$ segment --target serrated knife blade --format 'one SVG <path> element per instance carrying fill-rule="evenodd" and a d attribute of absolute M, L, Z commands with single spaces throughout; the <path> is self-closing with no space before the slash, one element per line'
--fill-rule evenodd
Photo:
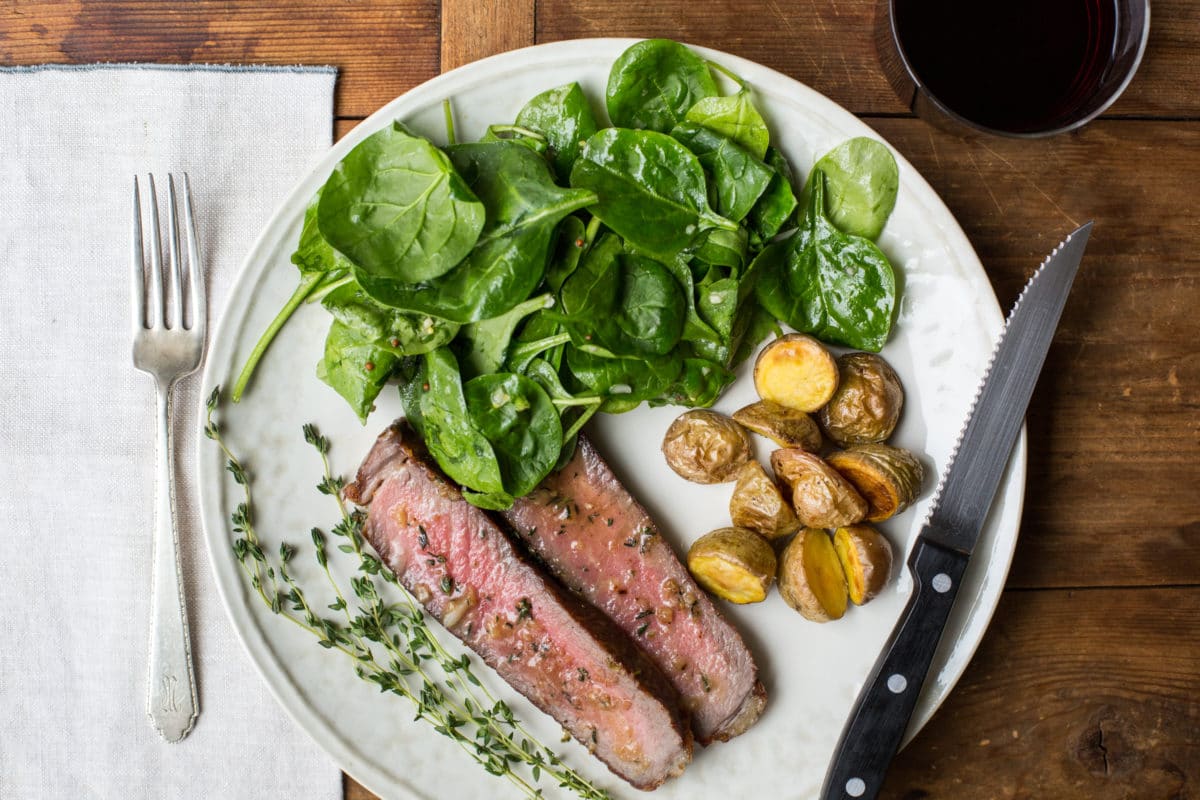
<path fill-rule="evenodd" d="M 837 746 L 820 795 L 823 800 L 862 800 L 876 797 L 905 732 L 957 594 L 959 584 L 974 549 L 1022 425 L 1035 386 L 1092 229 L 1091 221 L 1071 233 L 1046 259 L 1030 279 L 1008 317 L 950 461 L 941 478 L 930 513 L 910 553 L 907 564 L 914 582 L 910 599 L 855 703 Z"/>

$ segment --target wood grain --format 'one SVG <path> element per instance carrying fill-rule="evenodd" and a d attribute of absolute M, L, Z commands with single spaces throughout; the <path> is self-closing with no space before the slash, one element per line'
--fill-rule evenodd
<path fill-rule="evenodd" d="M 652 3 L 613 3 L 609 0 L 539 0 L 537 7 L 537 37 L 539 42 L 597 36 L 669 37 L 730 52 L 770 66 L 814 88 L 855 113 L 871 114 L 907 112 L 907 98 L 902 102 L 883 75 L 874 41 L 880 27 L 877 12 L 883 4 L 870 0 L 812 0 L 696 3 L 692 0 L 662 0 Z M 1191 0 L 1154 0 L 1151 33 L 1142 69 L 1110 113 L 1117 115 L 1200 116 L 1200 68 L 1194 55 L 1200 48 L 1200 5 Z"/>
<path fill-rule="evenodd" d="M 0 2 L 0 64 L 81 63 L 104 61 L 138 61 L 168 63 L 292 64 L 333 65 L 339 68 L 335 104 L 337 116 L 365 116 L 403 92 L 436 75 L 439 68 L 439 5 L 436 0 L 357 0 L 350 2 L 299 0 L 292 2 L 224 2 L 217 0 L 186 2 L 148 2 L 136 0 L 37 1 Z"/>
<path fill-rule="evenodd" d="M 534 43 L 534 0 L 446 0 L 442 3 L 441 42 L 441 67 L 443 72 L 495 54 L 528 46 Z"/>
<path fill-rule="evenodd" d="M 1195 797 L 1200 765 L 1200 588 L 1007 592 L 978 654 L 943 707 L 895 762 L 882 796 L 886 800 L 1042 800 L 1049 798 L 1104 800 L 1182 800 Z"/>
<path fill-rule="evenodd" d="M 957 135 L 912 118 L 879 66 L 877 0 L 611 2 L 607 0 L 353 0 L 142 2 L 134 0 L 17 0 L 0 4 L 0 65 L 118 61 L 334 64 L 340 69 L 336 102 L 339 137 L 391 98 L 446 69 L 528 43 L 592 36 L 667 36 L 736 53 L 793 76 L 863 116 L 915 166 L 947 203 L 980 255 L 1002 305 L 1007 309 L 1040 259 L 1075 223 L 1096 219 L 1094 238 L 1029 413 L 1029 477 L 1022 532 L 1007 590 L 977 656 L 942 710 L 897 761 L 884 795 L 891 800 L 954 800 L 1071 798 L 1177 800 L 1196 797 L 1200 769 L 1200 384 L 1200 222 L 1194 199 L 1200 180 L 1200 2 L 1155 0 L 1151 38 L 1143 65 L 1126 93 L 1102 120 L 1077 133 L 1037 142 Z M 347 777 L 347 800 L 375 797 Z"/>
<path fill-rule="evenodd" d="M 920 170 L 956 216 L 984 263 L 1003 308 L 1010 307 L 1028 276 L 1063 235 L 1088 218 L 1097 220 L 1094 234 L 1029 413 L 1029 476 L 1021 537 L 1009 585 L 1024 587 L 1195 584 L 1200 573 L 1200 459 L 1200 318 L 1194 312 L 1200 302 L 1200 222 L 1191 199 L 1200 183 L 1200 123 L 1101 121 L 1069 136 L 1033 141 L 955 137 L 916 120 L 880 119 L 871 124 Z"/>
<path fill-rule="evenodd" d="M 1200 587 L 1183 589 L 1063 590 L 1006 593 L 978 653 L 948 700 L 914 741 L 896 758 L 881 800 L 1074 800 L 1182 800 L 1193 797 L 1200 769 Z M 375 796 L 348 780 L 345 800 L 371 800 Z"/>

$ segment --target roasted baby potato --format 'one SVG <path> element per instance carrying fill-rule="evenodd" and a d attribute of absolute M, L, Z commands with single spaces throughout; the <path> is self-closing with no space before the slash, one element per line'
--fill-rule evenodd
<path fill-rule="evenodd" d="M 740 468 L 752 458 L 751 442 L 745 430 L 726 416 L 707 410 L 692 410 L 680 415 L 667 430 L 662 446 L 662 451 L 669 466 L 679 475 L 694 482 L 706 484 L 722 483 L 734 480 Z"/>
<path fill-rule="evenodd" d="M 737 422 L 752 432 L 769 438 L 779 446 L 785 448 L 800 448 L 812 452 L 819 452 L 822 442 L 821 433 L 815 421 L 807 413 L 770 401 L 762 400 L 741 408 L 731 416 Z"/>
<path fill-rule="evenodd" d="M 848 593 L 845 575 L 829 535 L 823 530 L 816 528 L 804 528 L 794 537 L 784 550 L 779 560 L 778 583 L 781 595 L 788 604 L 806 618 L 818 622 L 825 622 L 841 618 L 847 608 Z"/>
<path fill-rule="evenodd" d="M 804 450 L 789 448 L 774 451 L 771 456 L 771 464 L 776 476 L 791 488 L 793 508 L 800 523 L 806 527 L 835 528 L 863 521 L 869 505 L 849 481 L 819 457 Z"/>
<path fill-rule="evenodd" d="M 924 470 L 919 460 L 910 451 L 881 444 L 863 444 L 827 455 L 827 463 L 853 485 L 868 504 L 866 521 L 875 522 L 885 520 L 903 511 L 916 500 L 922 485 Z"/>
<path fill-rule="evenodd" d="M 878 355 L 862 352 L 846 354 L 838 359 L 839 380 L 837 389 L 827 404 L 820 410 L 819 420 L 829 438 L 843 447 L 855 444 L 883 442 L 890 437 L 898 422 L 903 404 L 904 394 L 899 378 L 889 364 Z"/>
<path fill-rule="evenodd" d="M 885 586 L 890 575 L 892 562 L 892 549 L 890 543 L 875 529 L 868 525 L 861 524 L 838 528 L 832 541 L 846 580 L 849 598 L 855 605 L 863 605 L 877 595 Z"/>
<path fill-rule="evenodd" d="M 762 399 L 804 412 L 815 412 L 827 403 L 837 389 L 839 376 L 836 360 L 822 343 L 809 335 L 793 333 L 783 336 L 770 343 L 760 353 L 755 363 L 753 374 L 756 390 Z"/>
<path fill-rule="evenodd" d="M 689 571 L 704 588 L 718 596 L 737 604 L 756 603 L 765 599 L 776 572 L 776 555 L 766 540 L 753 531 L 737 527 L 727 527 L 715 530 L 701 537 L 692 544 L 687 557 Z"/>
<path fill-rule="evenodd" d="M 731 520 L 735 526 L 752 530 L 771 541 L 793 534 L 799 527 L 799 523 L 789 501 L 785 499 L 778 485 L 757 461 L 752 460 L 741 467 L 729 505 Z"/>

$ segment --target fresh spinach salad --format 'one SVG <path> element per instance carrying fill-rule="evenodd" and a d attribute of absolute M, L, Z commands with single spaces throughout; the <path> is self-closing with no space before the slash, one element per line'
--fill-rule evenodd
<path fill-rule="evenodd" d="M 896 305 L 896 281 L 889 260 L 874 243 L 895 205 L 898 167 L 887 147 L 869 138 L 849 139 L 819 159 L 800 185 L 744 80 L 676 42 L 656 39 L 637 42 L 615 60 L 606 89 L 607 128 L 577 82 L 530 98 L 511 123 L 493 124 L 479 142 L 457 143 L 447 104 L 447 146 L 441 148 L 398 121 L 366 138 L 345 156 L 308 206 L 294 261 L 301 283 L 255 348 L 233 391 L 237 400 L 270 341 L 300 304 L 318 299 L 332 317 L 317 375 L 345 399 L 364 423 L 383 387 L 397 383 L 407 417 L 447 475 L 462 485 L 467 499 L 483 508 L 504 509 L 571 456 L 580 429 L 595 412 L 621 413 L 642 403 L 709 407 L 733 379 L 735 367 L 782 324 L 832 343 L 878 352 L 888 338 Z M 737 90 L 722 94 L 719 75 Z"/>

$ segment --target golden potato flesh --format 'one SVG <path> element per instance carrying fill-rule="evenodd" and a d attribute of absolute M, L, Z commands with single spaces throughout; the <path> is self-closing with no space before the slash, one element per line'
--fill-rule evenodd
<path fill-rule="evenodd" d="M 822 435 L 815 421 L 805 412 L 790 408 L 771 401 L 762 400 L 740 409 L 731 416 L 734 420 L 752 432 L 767 437 L 779 446 L 785 448 L 799 448 L 813 452 L 819 452 L 822 444 Z"/>
<path fill-rule="evenodd" d="M 879 593 L 885 586 L 890 576 L 892 563 L 892 549 L 890 543 L 875 529 L 868 525 L 861 524 L 838 528 L 834 535 L 834 547 L 845 576 L 850 600 L 857 605 L 865 604 Z"/>
<path fill-rule="evenodd" d="M 808 413 L 815 412 L 827 403 L 837 389 L 839 377 L 836 360 L 823 344 L 813 337 L 802 334 L 788 334 L 773 341 L 762 350 L 756 360 L 753 373 L 756 390 L 762 399 Z"/>
<path fill-rule="evenodd" d="M 845 576 L 830 537 L 825 531 L 817 528 L 804 528 L 796 535 L 781 554 L 779 562 L 778 584 L 781 596 L 788 604 L 806 618 L 818 622 L 826 622 L 843 617 L 848 604 L 848 594 Z"/>
<path fill-rule="evenodd" d="M 882 444 L 864 444 L 830 454 L 827 458 L 827 463 L 853 485 L 868 504 L 866 521 L 875 522 L 885 520 L 903 511 L 915 501 L 920 491 L 924 475 L 924 469 L 919 460 L 909 451 Z"/>
<path fill-rule="evenodd" d="M 827 404 L 820 410 L 819 420 L 829 438 L 843 447 L 854 444 L 883 442 L 890 437 L 898 422 L 903 404 L 904 394 L 899 378 L 890 365 L 878 355 L 867 353 L 851 353 L 838 358 L 839 381 L 837 389 Z"/>
<path fill-rule="evenodd" d="M 687 561 L 689 571 L 706 590 L 722 598 L 738 604 L 756 603 L 765 599 L 776 572 L 776 555 L 766 540 L 753 531 L 736 527 L 727 527 L 712 531 L 694 542 L 688 552 Z"/>
<path fill-rule="evenodd" d="M 789 501 L 785 499 L 778 485 L 757 461 L 752 460 L 741 467 L 730 502 L 730 512 L 731 520 L 735 526 L 752 530 L 769 540 L 774 540 L 793 534 L 800 526 Z"/>
<path fill-rule="evenodd" d="M 773 451 L 771 458 L 771 465 L 777 477 L 790 487 L 792 494 L 792 505 L 800 524 L 808 527 L 835 528 L 860 522 L 867 514 L 868 504 L 850 482 L 819 457 L 806 451 L 792 448 Z"/>
<path fill-rule="evenodd" d="M 677 474 L 691 481 L 705 484 L 722 483 L 734 480 L 742 466 L 752 459 L 751 441 L 745 430 L 726 416 L 707 410 L 693 410 L 680 415 L 667 430 L 662 446 L 662 450 L 668 464 Z"/>

